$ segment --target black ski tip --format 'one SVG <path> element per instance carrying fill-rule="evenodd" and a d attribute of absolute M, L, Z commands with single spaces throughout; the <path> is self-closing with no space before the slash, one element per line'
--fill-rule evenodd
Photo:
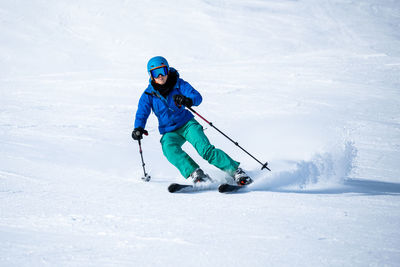
<path fill-rule="evenodd" d="M 179 188 L 179 184 L 175 183 L 173 183 L 168 186 L 168 191 L 171 193 L 176 192 Z"/>
<path fill-rule="evenodd" d="M 171 193 L 177 192 L 185 188 L 193 188 L 193 186 L 192 185 L 184 184 L 173 183 L 168 186 L 168 191 Z"/>
<path fill-rule="evenodd" d="M 233 185 L 225 183 L 226 184 L 222 184 L 218 187 L 218 191 L 221 193 L 235 192 L 236 191 L 244 187 L 244 186 L 237 185 Z"/>
<path fill-rule="evenodd" d="M 221 193 L 225 192 L 226 188 L 230 185 L 228 184 L 222 184 L 218 187 L 218 191 Z"/>

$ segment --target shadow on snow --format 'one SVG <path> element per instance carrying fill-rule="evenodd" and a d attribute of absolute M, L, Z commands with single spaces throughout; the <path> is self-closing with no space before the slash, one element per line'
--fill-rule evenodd
<path fill-rule="evenodd" d="M 304 188 L 295 189 L 275 187 L 263 187 L 259 186 L 249 189 L 252 191 L 266 191 L 275 192 L 290 193 L 313 194 L 336 194 L 353 193 L 367 195 L 400 195 L 400 184 L 398 183 L 386 182 L 370 180 L 356 179 L 346 179 L 340 184 L 333 185 L 320 188 L 314 188 L 302 189 Z"/>

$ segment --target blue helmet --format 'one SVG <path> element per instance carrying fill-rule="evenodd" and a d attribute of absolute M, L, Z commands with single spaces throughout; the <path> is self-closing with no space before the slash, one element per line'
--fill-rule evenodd
<path fill-rule="evenodd" d="M 158 77 L 160 74 L 164 76 L 168 74 L 169 69 L 169 65 L 166 59 L 165 58 L 160 56 L 158 56 L 151 58 L 148 62 L 147 66 L 147 70 L 150 76 L 154 78 Z"/>

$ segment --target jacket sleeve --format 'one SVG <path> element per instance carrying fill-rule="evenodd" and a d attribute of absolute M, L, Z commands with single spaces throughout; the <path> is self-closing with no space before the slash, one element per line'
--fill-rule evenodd
<path fill-rule="evenodd" d="M 200 93 L 196 90 L 187 82 L 181 79 L 179 80 L 180 84 L 179 89 L 182 94 L 187 97 L 191 98 L 193 102 L 193 106 L 199 106 L 202 101 L 202 97 Z"/>
<path fill-rule="evenodd" d="M 148 94 L 143 93 L 140 99 L 139 98 L 138 108 L 136 113 L 134 127 L 136 128 L 141 127 L 144 129 L 146 125 L 147 120 L 150 114 L 152 106 L 152 101 L 151 96 L 147 95 Z"/>

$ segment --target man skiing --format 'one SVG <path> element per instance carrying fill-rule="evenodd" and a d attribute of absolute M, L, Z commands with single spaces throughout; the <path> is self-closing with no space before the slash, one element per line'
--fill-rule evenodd
<path fill-rule="evenodd" d="M 203 130 L 203 127 L 194 119 L 194 115 L 184 107 L 198 106 L 202 101 L 202 96 L 187 82 L 180 78 L 176 69 L 170 67 L 166 59 L 160 56 L 156 56 L 149 60 L 147 66 L 147 70 L 150 76 L 149 83 L 139 100 L 132 136 L 133 140 L 141 140 L 145 131 L 144 129 L 149 115 L 152 109 L 158 119 L 159 125 L 159 131 L 162 136 L 161 140 L 162 150 L 164 155 L 180 172 L 185 179 L 190 179 L 195 183 L 211 181 L 210 177 L 204 173 L 197 163 L 182 149 L 182 145 L 187 141 L 192 144 L 201 157 L 206 160 L 211 164 L 224 171 L 234 178 L 235 182 L 240 185 L 245 185 L 250 184 L 252 180 L 239 166 L 240 163 L 234 160 L 222 150 L 218 149 L 211 145 Z"/>

